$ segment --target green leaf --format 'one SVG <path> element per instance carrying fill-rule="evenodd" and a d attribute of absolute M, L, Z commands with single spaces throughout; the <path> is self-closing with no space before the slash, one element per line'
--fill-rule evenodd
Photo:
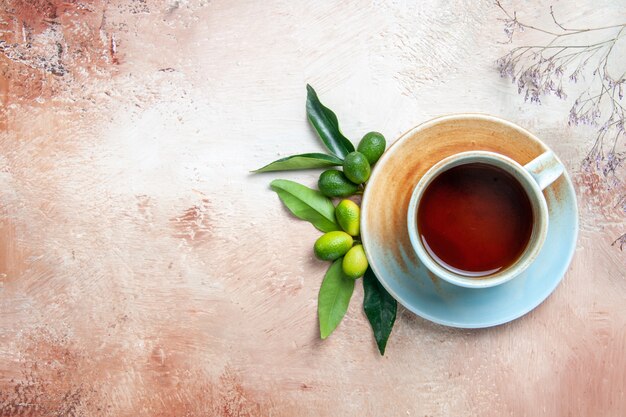
<path fill-rule="evenodd" d="M 341 230 L 335 221 L 334 206 L 331 200 L 318 191 L 309 188 L 305 186 L 289 180 L 278 179 L 271 182 L 270 186 L 278 195 L 287 208 L 297 217 L 310 222 L 318 229 L 323 232 Z"/>
<path fill-rule="evenodd" d="M 276 171 L 280 171 L 306 169 L 323 168 L 342 165 L 343 161 L 335 156 L 318 153 L 307 153 L 305 154 L 295 155 L 279 159 L 253 172 L 258 173 Z"/>
<path fill-rule="evenodd" d="M 348 277 L 343 273 L 342 266 L 342 262 L 343 258 L 338 258 L 329 268 L 325 276 L 321 286 L 318 298 L 318 313 L 320 328 L 320 334 L 322 339 L 327 338 L 334 330 L 341 321 L 347 311 L 354 288 L 355 284 L 355 280 Z"/>
<path fill-rule="evenodd" d="M 379 282 L 371 268 L 368 268 L 363 278 L 364 294 L 364 299 L 363 304 L 366 315 L 372 327 L 376 342 L 381 355 L 384 355 L 386 345 L 395 321 L 397 309 L 397 302 L 384 288 Z"/>
<path fill-rule="evenodd" d="M 332 153 L 340 158 L 344 158 L 349 153 L 355 150 L 353 144 L 340 132 L 337 117 L 330 109 L 322 105 L 315 91 L 311 86 L 307 84 L 307 100 L 306 107 L 308 119 L 315 129 L 325 145 Z"/>

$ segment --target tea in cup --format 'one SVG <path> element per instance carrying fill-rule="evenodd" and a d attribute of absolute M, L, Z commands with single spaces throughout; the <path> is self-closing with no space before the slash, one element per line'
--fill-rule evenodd
<path fill-rule="evenodd" d="M 549 218 L 547 205 L 542 190 L 556 180 L 565 169 L 550 150 L 523 166 L 504 155 L 487 151 L 470 151 L 456 154 L 443 159 L 428 170 L 415 187 L 409 205 L 407 221 L 411 243 L 421 263 L 436 276 L 453 284 L 471 288 L 483 288 L 502 284 L 521 274 L 535 259 L 542 247 L 547 235 Z"/>

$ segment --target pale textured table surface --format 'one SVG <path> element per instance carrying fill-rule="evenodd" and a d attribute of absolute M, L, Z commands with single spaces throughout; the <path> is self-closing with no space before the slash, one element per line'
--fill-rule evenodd
<path fill-rule="evenodd" d="M 0 252 L 0 415 L 48 416 L 506 416 L 626 416 L 626 256 L 610 243 L 624 230 L 624 214 L 616 205 L 616 190 L 606 190 L 604 180 L 581 172 L 580 163 L 594 138 L 593 129 L 567 127 L 567 103 L 548 99 L 541 107 L 525 103 L 510 82 L 500 79 L 493 62 L 511 47 L 503 44 L 501 14 L 490 1 L 475 0 L 404 2 L 366 1 L 337 2 L 154 0 L 102 1 L 3 0 L 0 18 Z M 355 140 L 368 130 L 381 130 L 392 142 L 405 130 L 434 116 L 454 112 L 484 112 L 510 119 L 542 137 L 565 162 L 576 183 L 582 227 L 573 263 L 557 291 L 531 314 L 504 326 L 476 331 L 450 329 L 429 323 L 401 308 L 384 357 L 379 356 L 361 306 L 362 286 L 357 287 L 347 316 L 329 340 L 319 341 L 316 312 L 317 292 L 327 264 L 314 259 L 311 248 L 319 232 L 288 215 L 267 183 L 279 176 L 315 184 L 315 173 L 250 176 L 248 171 L 280 156 L 321 149 L 304 116 L 305 83 L 314 85 L 324 102 L 338 113 L 344 132 Z M 555 6 L 568 22 L 608 21 L 626 15 L 623 1 L 557 2 Z M 549 2 L 515 2 L 507 4 L 530 18 L 547 17 Z"/>

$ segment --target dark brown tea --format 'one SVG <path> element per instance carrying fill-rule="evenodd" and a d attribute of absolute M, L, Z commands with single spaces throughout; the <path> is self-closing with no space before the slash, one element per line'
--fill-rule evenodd
<path fill-rule="evenodd" d="M 483 163 L 470 163 L 452 168 L 438 175 L 427 187 L 422 196 L 417 213 L 418 231 L 424 245 L 429 253 L 438 263 L 451 271 L 462 275 L 478 277 L 493 274 L 513 264 L 525 250 L 531 235 L 533 224 L 533 215 L 531 203 L 521 184 L 509 173 L 499 168 Z"/>

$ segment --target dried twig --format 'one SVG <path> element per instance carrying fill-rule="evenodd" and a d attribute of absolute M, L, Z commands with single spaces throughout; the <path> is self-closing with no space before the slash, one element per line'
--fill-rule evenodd
<path fill-rule="evenodd" d="M 615 45 L 619 39 L 626 36 L 626 22 L 619 24 L 599 27 L 579 28 L 569 28 L 558 20 L 552 7 L 550 7 L 550 15 L 555 27 L 551 28 L 535 26 L 519 20 L 515 12 L 511 13 L 498 0 L 494 1 L 506 17 L 502 19 L 508 43 L 512 43 L 515 35 L 526 30 L 538 32 L 547 36 L 545 44 L 516 46 L 498 60 L 497 65 L 502 77 L 510 78 L 517 85 L 519 93 L 524 95 L 525 100 L 539 104 L 543 96 L 552 94 L 562 99 L 567 99 L 563 80 L 575 83 L 582 79 L 587 81 L 585 90 L 576 97 L 570 110 L 568 124 L 573 125 L 583 124 L 596 126 L 598 132 L 594 143 L 583 162 L 584 168 L 597 170 L 615 183 L 623 183 L 615 174 L 626 158 L 622 142 L 626 136 L 626 105 L 622 103 L 626 86 L 626 62 L 622 62 L 623 68 L 619 76 L 612 75 L 608 69 L 608 64 L 615 51 Z M 599 40 L 592 42 L 585 41 L 584 35 L 591 33 L 598 34 Z M 620 243 L 620 249 L 626 244 L 626 233 L 615 241 Z"/>

